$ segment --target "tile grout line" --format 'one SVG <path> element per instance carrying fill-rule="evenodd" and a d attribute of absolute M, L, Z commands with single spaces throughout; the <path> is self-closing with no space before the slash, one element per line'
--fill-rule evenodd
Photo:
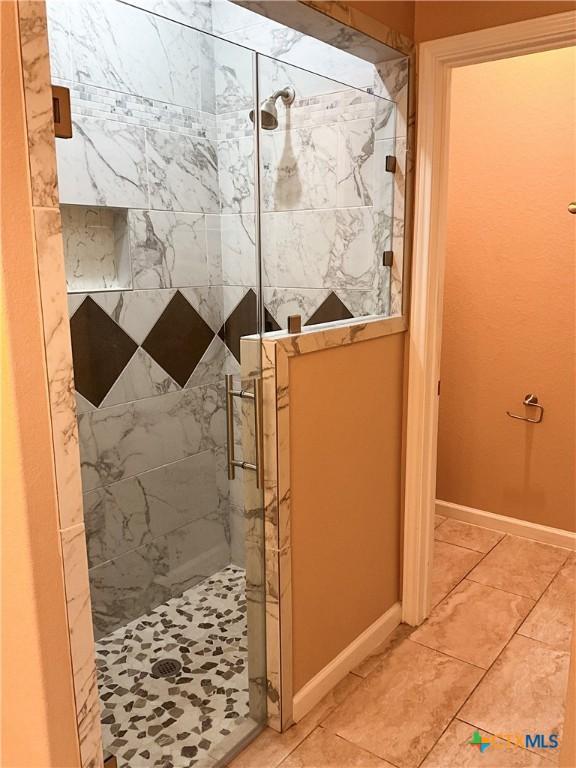
<path fill-rule="evenodd" d="M 464 701 L 453 716 L 450 721 L 434 743 L 423 759 L 418 764 L 418 766 L 422 765 L 445 733 L 455 720 L 459 719 L 458 715 L 483 681 L 485 680 L 488 674 L 492 669 L 511 641 L 518 633 L 517 629 L 510 637 L 500 652 L 487 669 L 480 668 L 483 673 L 477 683 L 470 692 Z M 481 559 L 472 567 L 447 595 L 434 606 L 432 610 L 433 610 L 448 597 L 464 580 L 468 580 L 474 583 L 480 583 L 467 578 L 468 574 L 481 563 L 490 552 L 504 540 L 509 537 L 509 534 L 505 534 L 489 551 L 485 553 Z M 530 613 L 532 612 L 543 595 L 547 591 L 548 587 L 547 586 L 540 597 L 531 608 Z M 554 576 L 552 580 L 556 577 L 557 573 L 564 567 L 566 560 Z M 476 729 L 481 727 L 474 724 L 469 724 Z M 526 596 L 515 595 L 515 593 L 505 593 L 508 594 L 513 594 L 518 597 L 524 597 Z M 456 658 L 450 656 L 447 654 L 442 654 L 450 658 Z M 412 638 L 408 636 L 407 640 L 411 640 Z M 416 640 L 411 641 L 418 644 Z M 460 720 L 460 722 L 467 722 L 463 720 Z M 523 621 L 530 615 L 528 614 Z M 491 585 L 482 585 L 486 587 Z M 436 652 L 442 653 L 440 650 Z M 462 662 L 468 664 L 470 662 Z M 469 666 L 477 666 L 471 664 Z M 529 749 L 525 751 L 531 752 Z M 441 526 L 444 522 L 446 521 L 442 521 Z M 506 590 L 499 590 L 504 592 Z M 482 728 L 481 728 L 481 730 L 487 730 Z M 532 753 L 540 755 L 539 753 Z M 522 626 L 523 622 L 519 625 Z"/>
<path fill-rule="evenodd" d="M 488 669 L 485 670 L 485 673 L 460 707 L 452 719 L 461 719 L 462 722 L 468 722 L 459 717 L 460 713 L 477 689 L 482 681 L 486 678 L 488 674 L 493 668 L 497 662 L 504 653 L 504 652 L 508 647 L 513 638 L 519 634 L 517 629 L 510 637 L 498 655 L 494 660 Z M 469 723 L 472 727 L 476 728 L 480 728 L 482 730 L 487 730 L 475 724 Z M 542 756 L 540 753 L 533 752 L 525 748 L 521 747 L 527 751 L 537 755 Z M 531 612 L 535 608 L 537 603 L 531 608 Z M 540 600 L 544 593 L 540 597 L 537 602 Z M 506 533 L 506 537 L 510 536 Z M 544 591 L 547 591 L 547 586 L 546 588 Z M 532 639 L 531 637 L 526 639 Z M 513 593 L 507 593 L 510 594 L 515 594 Z M 478 583 L 477 581 L 473 583 Z M 507 741 L 506 739 L 503 740 Z"/>

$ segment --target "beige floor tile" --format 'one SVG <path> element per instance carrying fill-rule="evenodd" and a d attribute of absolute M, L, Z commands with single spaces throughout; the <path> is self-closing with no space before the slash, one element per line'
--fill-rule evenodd
<path fill-rule="evenodd" d="M 547 736 L 552 733 L 561 734 L 568 677 L 569 653 L 551 648 L 545 644 L 516 634 L 458 714 L 458 718 L 494 734 L 512 734 L 541 733 Z M 543 756 L 553 760 L 558 757 L 559 750 L 541 750 Z"/>
<path fill-rule="evenodd" d="M 491 665 L 534 605 L 534 601 L 530 599 L 472 582 L 464 579 L 432 612 L 428 620 L 410 636 L 414 641 L 485 669 Z"/>
<path fill-rule="evenodd" d="M 539 598 L 564 563 L 569 553 L 564 549 L 522 538 L 507 535 L 484 559 L 470 574 L 468 578 L 477 582 L 535 599 Z"/>
<path fill-rule="evenodd" d="M 448 519 L 435 529 L 435 540 L 452 544 L 483 553 L 487 553 L 504 537 L 503 533 L 491 530 L 456 520 Z"/>
<path fill-rule="evenodd" d="M 346 700 L 361 683 L 361 678 L 353 675 L 347 675 L 333 690 L 322 699 L 314 709 L 299 722 L 281 734 L 268 728 L 261 734 L 239 755 L 229 764 L 229 768 L 275 768 L 342 702 Z"/>
<path fill-rule="evenodd" d="M 336 735 L 329 732 L 320 726 L 293 752 L 280 764 L 280 768 L 393 768 L 395 767 L 368 752 L 353 745 Z"/>
<path fill-rule="evenodd" d="M 439 514 L 435 514 L 435 527 L 437 527 L 444 522 L 447 518 L 444 516 Z"/>
<path fill-rule="evenodd" d="M 470 743 L 472 739 L 475 729 L 471 726 L 458 720 L 454 720 L 421 766 L 421 768 L 550 768 L 550 762 L 537 754 L 495 737 L 482 730 L 477 730 L 483 741 L 490 741 L 491 745 L 481 753 L 479 747 Z"/>
<path fill-rule="evenodd" d="M 519 634 L 544 642 L 558 648 L 569 650 L 573 628 L 576 605 L 576 558 L 573 553 L 543 595 L 519 630 Z"/>
<path fill-rule="evenodd" d="M 434 542 L 434 558 L 432 576 L 432 606 L 437 605 L 467 574 L 481 560 L 482 554 L 464 548 L 442 542 Z"/>
<path fill-rule="evenodd" d="M 381 645 L 380 645 L 362 662 L 354 669 L 352 670 L 352 674 L 365 678 L 375 670 L 380 664 L 384 657 L 415 631 L 415 628 L 406 624 L 400 624 Z"/>
<path fill-rule="evenodd" d="M 325 728 L 364 749 L 401 768 L 416 768 L 434 744 L 483 674 L 479 669 L 415 643 L 408 639 L 386 656 L 381 664 L 325 722 Z"/>

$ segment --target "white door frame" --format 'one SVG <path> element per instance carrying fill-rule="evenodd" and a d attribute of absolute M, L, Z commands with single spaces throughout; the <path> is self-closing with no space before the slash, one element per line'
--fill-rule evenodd
<path fill-rule="evenodd" d="M 576 12 L 567 12 L 423 43 L 418 48 L 418 126 L 415 187 L 415 210 L 409 338 L 409 364 L 407 412 L 403 590 L 403 621 L 412 625 L 419 625 L 429 614 L 436 475 L 438 400 L 445 248 L 446 195 L 448 162 L 450 81 L 452 68 L 576 45 Z"/>

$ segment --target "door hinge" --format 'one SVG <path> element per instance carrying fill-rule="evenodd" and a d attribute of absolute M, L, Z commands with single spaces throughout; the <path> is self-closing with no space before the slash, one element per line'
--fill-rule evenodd
<path fill-rule="evenodd" d="M 65 87 L 52 85 L 52 97 L 55 137 L 68 139 L 72 138 L 72 121 L 71 116 L 70 93 L 69 89 Z"/>
<path fill-rule="evenodd" d="M 393 263 L 393 251 L 389 250 L 383 252 L 383 266 L 388 267 L 392 267 Z"/>
<path fill-rule="evenodd" d="M 440 396 L 441 382 L 441 380 L 438 380 L 437 387 L 437 395 Z"/>

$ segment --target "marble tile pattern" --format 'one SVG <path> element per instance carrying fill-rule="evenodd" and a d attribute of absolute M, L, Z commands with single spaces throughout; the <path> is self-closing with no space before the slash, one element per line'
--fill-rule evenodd
<path fill-rule="evenodd" d="M 494 734 L 518 734 L 533 733 L 536 723 L 538 732 L 548 734 L 555 733 L 561 739 L 565 700 L 568 680 L 569 652 L 552 648 L 533 639 L 515 635 L 459 713 L 459 718 Z M 557 762 L 550 750 L 533 748 L 537 752 Z"/>
<path fill-rule="evenodd" d="M 356 746 L 323 728 L 319 727 L 280 764 L 281 768 L 307 768 L 312 765 L 324 768 L 365 768 L 395 768 L 390 764 L 371 753 Z"/>
<path fill-rule="evenodd" d="M 517 633 L 538 640 L 552 646 L 565 650 L 569 650 L 576 609 L 576 555 L 572 553 L 563 567 L 555 577 Z"/>
<path fill-rule="evenodd" d="M 559 569 L 568 558 L 569 552 L 560 548 L 523 538 L 511 536 L 506 536 L 470 574 L 468 578 L 479 583 L 495 587 L 537 600 L 545 590 Z"/>
<path fill-rule="evenodd" d="M 336 686 L 300 721 L 282 733 L 278 733 L 269 728 L 264 731 L 259 737 L 234 759 L 229 763 L 229 768 L 271 768 L 279 765 L 319 725 L 323 725 L 332 712 L 350 697 L 360 684 L 359 678 L 352 675 L 348 675 Z"/>
<path fill-rule="evenodd" d="M 452 519 L 442 520 L 435 530 L 435 540 L 440 541 L 487 554 L 504 536 L 504 534 Z"/>
<path fill-rule="evenodd" d="M 331 694 L 294 726 L 280 734 L 268 727 L 231 764 L 231 768 L 276 768 L 287 765 L 314 768 L 372 764 L 398 767 L 445 768 L 449 766 L 509 768 L 541 768 L 557 764 L 560 750 L 536 746 L 526 741 L 525 733 L 557 734 L 561 744 L 569 658 L 564 621 L 554 622 L 557 607 L 568 598 L 562 580 L 574 560 L 571 554 L 565 566 L 559 566 L 549 591 L 551 602 L 545 612 L 552 619 L 548 635 L 540 640 L 523 636 L 513 627 L 534 601 L 510 592 L 464 580 L 418 630 L 401 624 L 374 654 L 349 675 Z M 431 629 L 439 648 L 423 648 L 417 636 Z M 475 657 L 472 663 L 449 656 L 472 649 Z M 445 640 L 459 640 L 459 648 L 444 646 Z M 487 671 L 474 665 L 478 660 L 489 667 Z M 436 559 L 433 567 L 442 569 L 442 563 Z M 488 553 L 476 553 L 485 560 Z"/>
<path fill-rule="evenodd" d="M 192 456 L 85 493 L 84 508 L 89 564 L 93 567 L 139 547 L 182 526 L 210 515 L 217 507 L 217 495 L 215 471 L 215 458 L 212 451 L 207 450 Z"/>
<path fill-rule="evenodd" d="M 71 637 L 71 649 L 78 732 L 83 766 L 94 768 L 101 765 L 102 751 L 100 716 L 100 707 L 98 695 L 94 640 L 93 635 L 85 533 L 84 526 L 80 524 L 61 531 L 61 541 L 66 587 L 67 611 Z"/>
<path fill-rule="evenodd" d="M 62 205 L 61 210 L 65 265 L 68 290 L 81 292 L 90 290 L 127 289 L 132 287 L 131 270 L 126 211 L 102 208 Z"/>
<path fill-rule="evenodd" d="M 81 485 L 78 461 L 78 434 L 76 422 L 70 337 L 67 321 L 66 289 L 56 174 L 46 16 L 44 2 L 18 2 L 20 45 L 24 85 L 29 155 L 31 195 L 38 267 L 44 341 L 46 356 L 47 389 L 53 430 L 55 477 L 58 494 L 58 518 L 55 522 L 60 534 L 65 585 L 80 763 L 83 768 L 101 768 L 103 761 L 100 730 L 100 708 L 97 694 L 84 531 L 82 520 Z"/>
<path fill-rule="evenodd" d="M 79 415 L 79 427 L 82 450 L 82 463 L 83 485 L 85 491 L 129 477 L 223 444 L 225 430 L 222 388 L 207 385 L 192 389 L 179 391 L 86 413 Z"/>
<path fill-rule="evenodd" d="M 490 667 L 535 604 L 532 600 L 479 584 L 464 579 L 432 612 L 427 621 L 410 636 L 413 641 L 479 667 L 486 669 Z"/>
<path fill-rule="evenodd" d="M 41 286 L 43 325 L 45 338 L 47 374 L 53 432 L 54 456 L 56 467 L 56 480 L 59 498 L 59 523 L 62 530 L 82 523 L 81 480 L 78 470 L 79 452 L 79 436 L 75 410 L 70 332 L 67 320 L 66 291 L 62 245 L 60 216 L 57 208 L 34 208 L 34 224 L 38 258 L 38 267 Z"/>
<path fill-rule="evenodd" d="M 550 762 L 545 758 L 532 753 L 503 739 L 495 739 L 493 735 L 476 728 L 483 741 L 490 742 L 489 755 L 470 744 L 473 730 L 469 724 L 455 718 L 423 763 L 421 768 L 445 768 L 457 765 L 461 768 L 486 768 L 487 764 L 492 768 L 549 768 Z"/>
<path fill-rule="evenodd" d="M 117 757 L 119 768 L 142 764 L 178 768 L 216 765 L 218 753 L 241 727 L 250 730 L 256 725 L 249 716 L 245 582 L 243 570 L 230 565 L 196 586 L 185 591 L 181 597 L 169 599 L 155 609 L 102 638 L 96 644 L 99 689 L 103 705 L 102 719 L 104 748 Z M 179 673 L 169 677 L 156 677 L 152 672 L 153 663 L 164 659 L 173 659 L 181 665 Z"/>
<path fill-rule="evenodd" d="M 61 201 L 76 206 L 124 209 L 128 221 L 129 271 L 123 248 L 103 246 L 96 257 L 82 261 L 94 271 L 78 269 L 80 242 L 70 259 L 73 290 L 85 291 L 138 345 L 142 345 L 178 288 L 216 334 L 255 279 L 253 140 L 246 112 L 252 100 L 252 54 L 231 44 L 202 37 L 195 29 L 209 29 L 206 4 L 184 4 L 175 0 L 142 0 L 140 9 L 109 1 L 105 3 L 82 2 L 69 9 L 56 2 L 49 3 L 53 67 L 59 83 L 71 88 L 75 131 L 73 140 L 57 142 Z M 227 346 L 213 339 L 185 384 L 179 383 L 140 346 L 97 410 L 78 393 L 94 619 L 98 634 L 109 631 L 173 596 L 226 563 L 232 552 L 242 558 L 244 522 L 238 513 L 239 489 L 228 486 L 223 469 L 224 425 L 220 383 L 222 374 L 239 370 Z M 260 86 L 274 88 L 293 82 L 299 95 L 289 116 L 280 108 L 281 127 L 273 140 L 280 180 L 270 165 L 270 212 L 286 215 L 285 226 L 311 200 L 327 212 L 329 260 L 311 278 L 300 280 L 311 260 L 303 238 L 293 274 L 282 277 L 280 265 L 270 267 L 281 277 L 270 284 L 273 317 L 287 317 L 296 292 L 303 292 L 307 321 L 333 292 L 353 315 L 389 314 L 390 272 L 377 264 L 392 229 L 392 184 L 380 181 L 377 144 L 394 136 L 395 104 L 290 65 L 317 51 L 310 37 L 269 25 L 233 25 L 231 38 L 249 42 L 252 49 L 270 41 L 283 61 L 270 63 Z M 205 454 L 216 460 L 216 486 L 208 494 L 210 510 L 178 501 L 179 483 L 169 489 L 162 485 L 178 467 Z M 372 83 L 373 68 L 325 45 L 322 73 L 355 85 Z M 172 508 L 159 528 L 155 515 L 142 526 L 144 508 Z M 325 165 L 319 169 L 313 153 L 326 152 Z M 303 189 L 293 185 L 292 174 L 305 178 Z M 293 144 L 294 158 L 286 154 L 286 139 Z"/>
<path fill-rule="evenodd" d="M 482 677 L 482 670 L 407 640 L 388 655 L 379 667 L 325 723 L 327 729 L 354 744 L 401 768 L 416 768 L 420 763 Z"/>
<path fill-rule="evenodd" d="M 56 166 L 52 100 L 49 87 L 51 61 L 46 43 L 47 21 L 44 6 L 40 7 L 36 0 L 25 0 L 19 3 L 20 38 L 25 94 L 32 200 L 33 206 L 56 208 L 58 204 L 58 183 Z M 67 40 L 60 38 L 65 47 Z"/>
<path fill-rule="evenodd" d="M 158 99 L 170 103 L 196 108 L 201 101 L 200 52 L 200 36 L 197 31 L 127 5 L 109 0 L 102 2 L 90 2 L 69 3 L 69 36 L 74 80 L 120 92 Z"/>
<path fill-rule="evenodd" d="M 455 586 L 467 575 L 482 558 L 481 553 L 435 540 L 434 547 L 434 565 L 431 588 L 431 606 L 435 606 L 448 595 Z"/>

